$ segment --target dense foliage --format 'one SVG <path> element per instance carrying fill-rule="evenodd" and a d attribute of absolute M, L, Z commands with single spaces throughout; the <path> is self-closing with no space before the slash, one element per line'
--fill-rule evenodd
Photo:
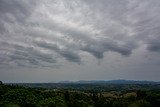
<path fill-rule="evenodd" d="M 95 90 L 88 90 L 86 91 L 84 87 L 80 90 L 66 89 L 58 89 L 38 88 L 29 88 L 16 85 L 7 85 L 0 83 L 0 107 L 160 107 L 160 90 L 156 89 L 141 89 L 141 90 L 138 88 L 133 90 L 125 89 L 125 87 L 133 87 L 130 85 L 121 85 L 121 89 L 114 91 L 101 91 L 104 89 L 99 89 L 101 88 L 94 86 Z M 85 86 L 88 87 L 89 84 Z M 133 86 L 136 87 L 136 85 Z"/>

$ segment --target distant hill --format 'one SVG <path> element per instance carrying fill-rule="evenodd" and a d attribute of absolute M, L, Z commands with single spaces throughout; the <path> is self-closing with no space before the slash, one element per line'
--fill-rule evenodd
<path fill-rule="evenodd" d="M 123 80 L 119 79 L 121 80 L 111 80 L 107 81 L 103 80 L 91 80 L 89 81 L 83 80 L 72 82 L 74 81 L 61 81 L 58 83 L 73 83 L 86 84 L 90 83 L 95 84 L 102 84 L 100 83 L 109 84 L 160 84 L 160 82 L 150 81 L 142 81 L 128 80 Z"/>
<path fill-rule="evenodd" d="M 160 82 L 148 81 L 142 81 L 126 80 L 112 80 L 108 81 L 102 80 L 93 80 L 91 81 L 81 80 L 79 81 L 61 81 L 57 83 L 58 82 L 42 83 L 7 83 L 7 85 L 16 85 L 25 87 L 38 88 L 54 89 L 59 90 L 65 89 L 82 90 L 86 90 L 103 91 L 114 91 L 131 90 L 148 89 L 154 89 L 159 90 L 160 88 Z"/>

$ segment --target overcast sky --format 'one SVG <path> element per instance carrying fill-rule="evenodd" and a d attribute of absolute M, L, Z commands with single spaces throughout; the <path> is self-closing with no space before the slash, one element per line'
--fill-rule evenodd
<path fill-rule="evenodd" d="M 160 0 L 0 0 L 0 80 L 6 82 L 46 82 L 66 80 L 108 80 L 119 79 L 142 80 L 147 80 L 160 81 Z"/>

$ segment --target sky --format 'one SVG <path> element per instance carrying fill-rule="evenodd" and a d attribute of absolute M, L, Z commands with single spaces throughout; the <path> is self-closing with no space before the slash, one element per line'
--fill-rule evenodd
<path fill-rule="evenodd" d="M 160 0 L 0 0 L 0 81 L 7 82 L 54 82 L 68 80 L 72 81 L 83 80 L 112 80 L 116 79 L 139 80 L 160 81 L 160 13 Z"/>

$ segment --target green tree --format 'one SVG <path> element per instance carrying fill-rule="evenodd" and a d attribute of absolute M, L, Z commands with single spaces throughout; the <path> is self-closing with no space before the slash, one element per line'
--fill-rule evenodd
<path fill-rule="evenodd" d="M 40 102 L 40 105 L 43 107 L 67 107 L 65 101 L 60 97 L 56 96 L 56 97 L 45 99 Z"/>
<path fill-rule="evenodd" d="M 75 107 L 89 107 L 89 104 L 86 102 L 82 100 L 80 100 L 77 102 L 77 106 Z"/>
<path fill-rule="evenodd" d="M 142 90 L 138 90 L 137 93 L 137 99 L 145 99 L 146 97 L 147 96 L 146 91 Z"/>
<path fill-rule="evenodd" d="M 20 89 L 15 89 L 10 91 L 9 91 L 2 96 L 2 101 L 7 104 L 7 103 L 11 103 L 20 105 L 22 107 L 36 107 L 37 106 L 36 102 L 37 103 L 36 97 L 30 92 L 28 90 Z"/>

